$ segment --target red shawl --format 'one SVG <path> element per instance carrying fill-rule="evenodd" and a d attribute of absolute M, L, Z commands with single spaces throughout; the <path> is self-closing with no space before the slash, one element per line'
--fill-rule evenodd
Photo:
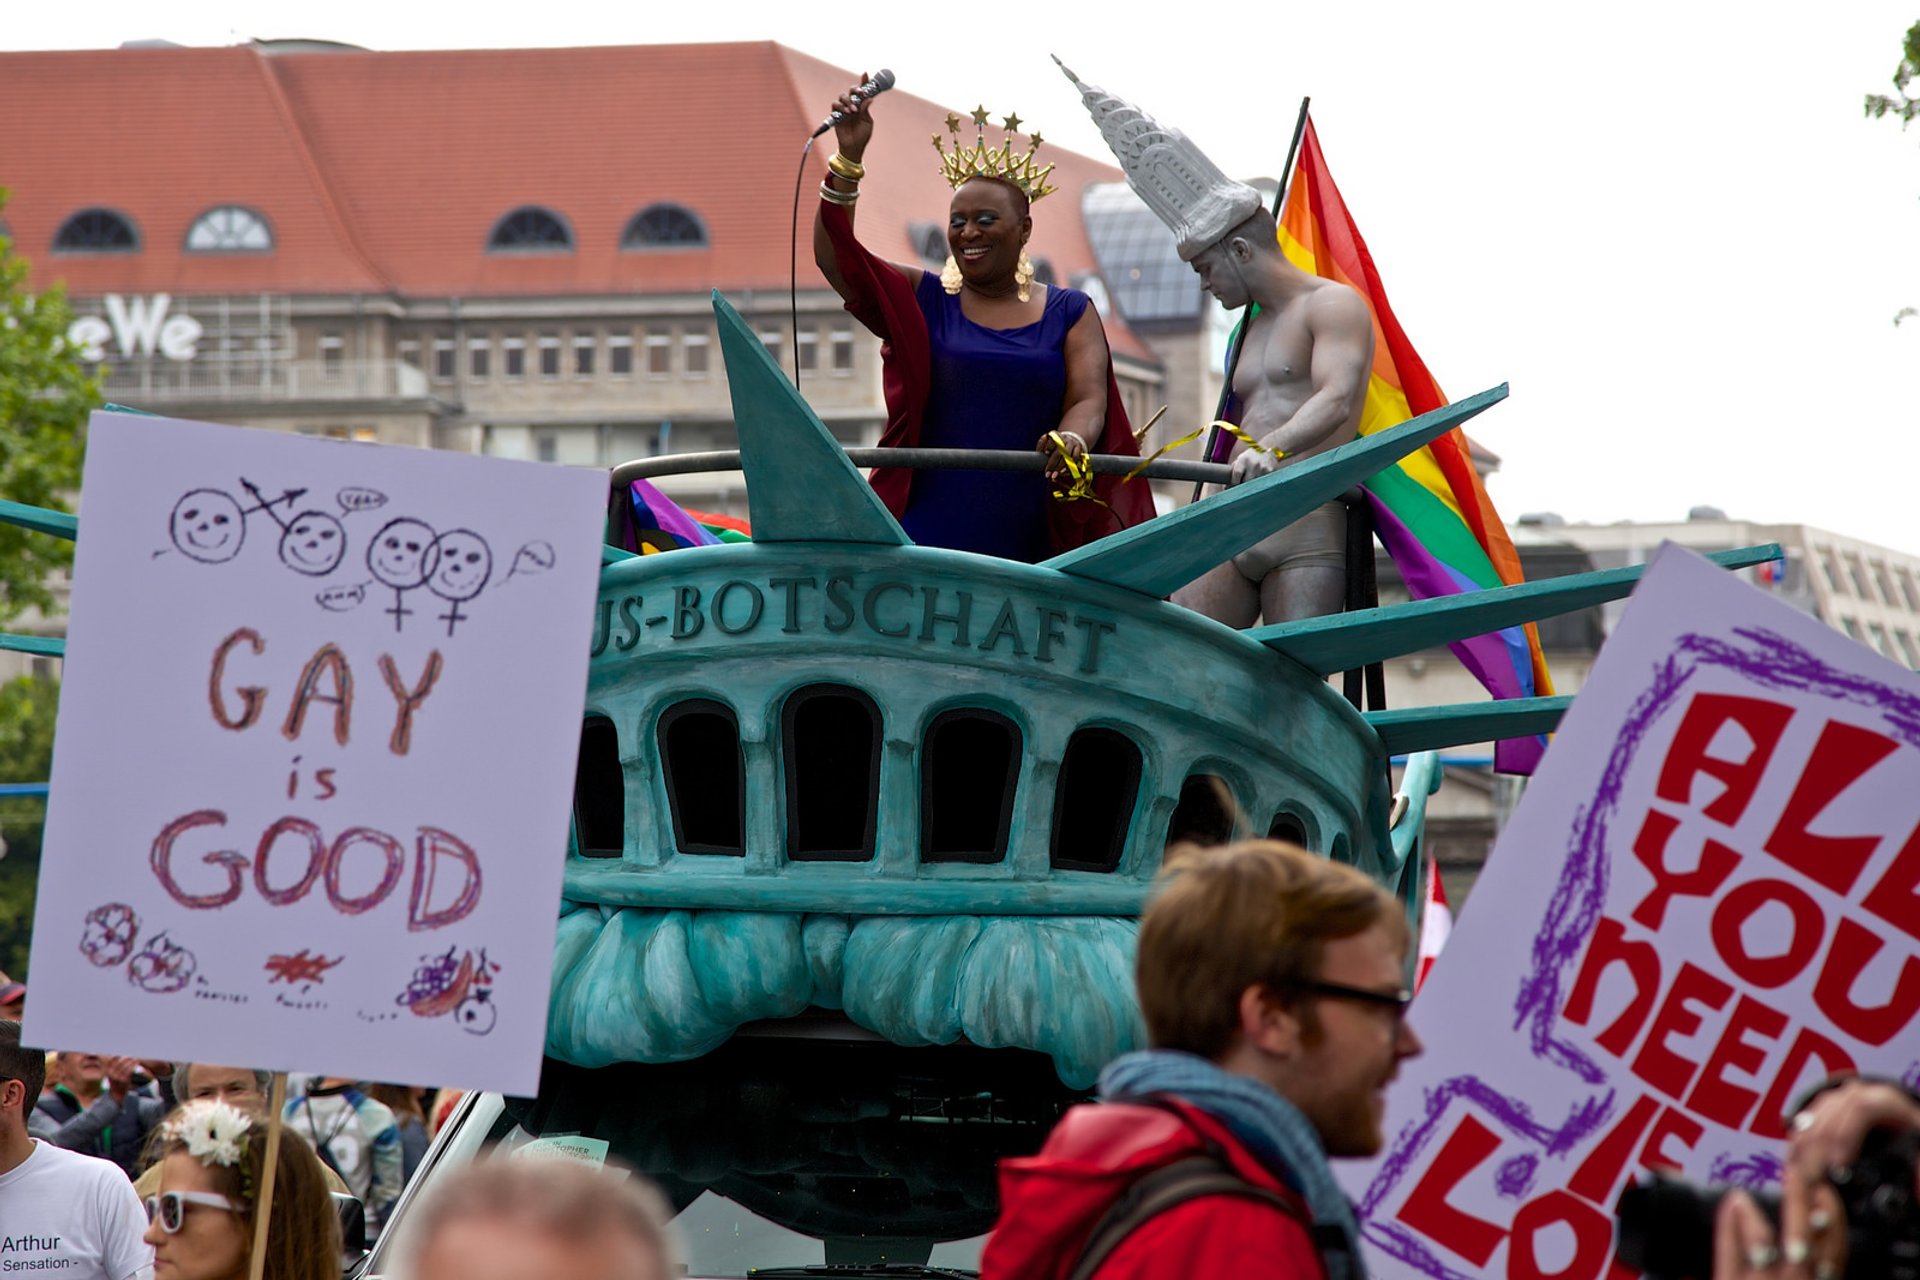
<path fill-rule="evenodd" d="M 855 295 L 845 309 L 882 340 L 883 384 L 889 418 L 879 444 L 883 447 L 914 447 L 919 441 L 923 410 L 931 385 L 930 340 L 912 283 L 858 243 L 845 209 L 823 200 L 820 215 L 836 251 L 839 272 Z M 1150 488 L 1142 478 L 1124 484 L 1120 475 L 1097 476 L 1094 491 L 1107 506 L 1087 500 L 1050 502 L 1049 525 L 1055 555 L 1152 518 L 1154 509 Z M 1108 360 L 1108 407 L 1102 437 L 1091 445 L 1094 453 L 1137 456 L 1137 448 Z M 904 512 L 910 495 L 912 471 L 902 468 L 876 468 L 869 477 L 873 488 L 896 518 Z"/>

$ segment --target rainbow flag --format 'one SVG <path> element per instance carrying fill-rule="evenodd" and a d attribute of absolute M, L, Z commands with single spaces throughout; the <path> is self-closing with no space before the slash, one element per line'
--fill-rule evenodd
<path fill-rule="evenodd" d="M 608 542 L 626 550 L 644 555 L 684 548 L 750 540 L 750 528 L 746 520 L 684 509 L 645 479 L 632 480 L 625 495 L 613 494 Z"/>
<path fill-rule="evenodd" d="M 1471 462 L 1466 437 L 1458 428 L 1366 482 L 1378 534 L 1415 599 L 1515 584 L 1524 580 L 1518 555 Z M 1332 178 L 1309 119 L 1280 221 L 1279 240 L 1286 257 L 1304 271 L 1351 286 L 1368 302 L 1376 325 L 1374 362 L 1359 434 L 1368 435 L 1449 403 L 1394 316 L 1371 255 Z M 1452 651 L 1496 699 L 1550 694 L 1554 691 L 1534 624 L 1452 644 Z M 1545 738 L 1526 738 L 1497 743 L 1495 768 L 1507 773 L 1531 773 L 1545 748 Z"/>

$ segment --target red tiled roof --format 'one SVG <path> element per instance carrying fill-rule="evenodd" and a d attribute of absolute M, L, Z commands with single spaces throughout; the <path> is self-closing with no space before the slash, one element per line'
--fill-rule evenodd
<path fill-rule="evenodd" d="M 267 52 L 255 46 L 0 54 L 0 183 L 13 191 L 4 215 L 18 251 L 33 261 L 35 285 L 63 279 L 74 293 L 161 291 L 194 294 L 262 291 L 496 297 L 785 289 L 788 280 L 791 194 L 803 139 L 854 74 L 771 42 L 697 45 L 428 52 Z M 859 220 L 863 237 L 882 256 L 913 262 L 909 222 L 943 222 L 948 195 L 929 141 L 948 109 L 898 90 L 881 99 Z M 1037 208 L 1033 250 L 1065 277 L 1096 265 L 1075 210 L 1083 186 L 1120 178 L 1114 166 L 1046 146 L 1060 191 Z M 242 204 L 264 215 L 277 241 L 271 254 L 184 254 L 184 235 L 199 214 L 216 204 Z M 623 253 L 618 239 L 635 212 L 662 200 L 686 205 L 706 222 L 712 248 Z M 143 238 L 138 254 L 53 255 L 49 244 L 68 215 L 95 204 L 127 214 Z M 573 229 L 572 253 L 487 253 L 486 240 L 501 216 L 528 203 L 556 211 Z M 812 154 L 800 210 L 805 221 L 832 142 L 829 134 Z M 800 286 L 822 288 L 802 222 Z M 1152 356 L 1120 325 L 1115 347 Z"/>

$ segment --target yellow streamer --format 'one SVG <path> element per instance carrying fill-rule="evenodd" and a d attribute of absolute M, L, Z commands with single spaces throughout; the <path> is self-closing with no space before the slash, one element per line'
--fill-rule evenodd
<path fill-rule="evenodd" d="M 1267 449 L 1237 425 L 1221 420 L 1216 420 L 1164 445 L 1143 460 L 1123 477 L 1123 483 L 1134 479 L 1150 464 L 1170 451 L 1183 446 L 1197 439 L 1211 427 L 1222 430 L 1248 446 L 1253 451 L 1273 454 L 1277 460 L 1286 456 L 1286 452 Z"/>
<path fill-rule="evenodd" d="M 1094 488 L 1094 473 L 1091 465 L 1084 456 L 1078 456 L 1070 452 L 1060 432 L 1056 430 L 1048 433 L 1048 437 L 1058 450 L 1070 482 L 1065 488 L 1055 488 L 1052 492 L 1053 498 L 1063 501 L 1089 500 L 1111 511 L 1111 506 L 1098 496 Z"/>

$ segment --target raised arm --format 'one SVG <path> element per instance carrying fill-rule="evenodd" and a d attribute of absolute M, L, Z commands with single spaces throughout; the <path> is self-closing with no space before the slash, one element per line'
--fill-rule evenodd
<path fill-rule="evenodd" d="M 843 207 L 849 225 L 853 223 L 864 156 L 872 136 L 874 125 L 867 100 L 855 100 L 850 89 L 837 98 L 830 109 L 841 116 L 834 129 L 840 173 L 831 164 L 813 227 L 813 241 L 816 264 L 837 294 L 850 303 L 860 301 L 841 266 L 839 253 L 823 221 L 824 206 L 830 201 Z M 913 283 L 919 270 L 886 263 Z M 840 199 L 827 195 L 825 191 L 838 192 Z"/>
<path fill-rule="evenodd" d="M 1089 305 L 1069 330 L 1063 347 L 1067 382 L 1062 415 L 1057 428 L 1073 456 L 1084 456 L 1105 431 L 1110 369 L 1110 352 L 1095 308 Z M 1067 477 L 1067 470 L 1050 437 L 1043 435 L 1036 445 L 1038 451 L 1051 455 L 1046 474 L 1049 482 L 1059 482 Z"/>
<path fill-rule="evenodd" d="M 1310 362 L 1311 394 L 1291 417 L 1259 440 L 1268 453 L 1248 450 L 1234 460 L 1233 483 L 1240 483 L 1275 470 L 1283 455 L 1293 455 L 1312 448 L 1342 430 L 1357 427 L 1364 405 L 1373 359 L 1373 327 L 1370 313 L 1360 296 L 1342 285 L 1318 288 L 1307 303 L 1306 320 L 1312 343 Z"/>

